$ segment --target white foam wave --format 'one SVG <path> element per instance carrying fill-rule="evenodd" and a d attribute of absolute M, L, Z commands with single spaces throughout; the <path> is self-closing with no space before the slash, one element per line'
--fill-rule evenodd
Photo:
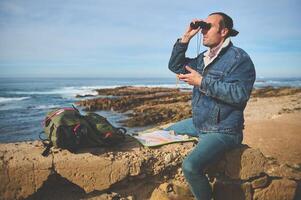
<path fill-rule="evenodd" d="M 31 97 L 0 97 L 0 103 L 4 103 L 14 101 L 19 101 L 24 100 L 29 98 Z"/>
<path fill-rule="evenodd" d="M 179 83 L 181 84 L 176 85 L 178 84 L 162 84 L 146 85 L 134 85 L 132 86 L 141 87 L 156 87 L 171 88 L 181 88 L 186 89 L 191 88 L 193 87 L 189 85 L 184 83 Z"/>
<path fill-rule="evenodd" d="M 51 104 L 53 105 L 41 105 L 35 106 L 31 109 L 43 110 L 46 109 L 50 109 L 62 107 L 59 105 Z"/>
<path fill-rule="evenodd" d="M 277 87 L 291 87 L 300 88 L 301 86 L 301 82 L 300 80 L 286 81 L 280 80 L 282 81 L 274 80 L 267 80 L 265 81 L 256 81 L 254 85 L 256 86 L 254 87 L 264 87 L 268 86 Z"/>
<path fill-rule="evenodd" d="M 84 96 L 85 95 L 96 95 L 98 94 L 96 90 L 97 89 L 104 89 L 120 87 L 126 85 L 111 85 L 103 86 L 105 85 L 101 85 L 97 86 L 84 86 L 78 87 L 74 86 L 64 87 L 56 89 L 45 91 L 15 91 L 9 92 L 14 94 L 39 95 L 53 95 L 55 94 L 60 95 L 64 97 L 71 98 L 77 96 L 75 95 L 80 95 Z M 191 86 L 187 84 L 183 84 L 181 83 L 177 85 L 175 84 L 154 84 L 150 85 L 144 84 L 133 84 L 127 86 L 147 87 L 157 87 L 178 88 L 191 88 Z"/>
<path fill-rule="evenodd" d="M 64 96 L 75 96 L 76 94 L 85 95 L 89 95 L 89 94 L 93 95 L 97 95 L 97 92 L 94 90 L 102 87 L 104 86 L 94 86 L 88 87 L 90 86 L 77 87 L 71 86 L 73 87 L 64 87 L 50 90 L 46 91 L 12 91 L 8 93 L 14 94 L 18 94 L 37 95 L 54 95 L 56 94 Z"/>

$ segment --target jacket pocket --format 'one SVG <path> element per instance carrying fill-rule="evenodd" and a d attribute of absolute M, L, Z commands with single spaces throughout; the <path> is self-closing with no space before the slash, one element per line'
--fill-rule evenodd
<path fill-rule="evenodd" d="M 210 69 L 208 72 L 207 76 L 214 79 L 221 79 L 223 76 L 223 71 L 216 70 Z"/>

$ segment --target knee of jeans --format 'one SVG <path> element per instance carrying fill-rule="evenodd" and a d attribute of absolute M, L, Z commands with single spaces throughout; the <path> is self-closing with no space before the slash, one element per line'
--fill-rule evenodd
<path fill-rule="evenodd" d="M 199 174 L 201 170 L 199 167 L 199 166 L 196 165 L 188 159 L 187 158 L 185 159 L 184 160 L 182 164 L 182 168 L 184 175 L 187 174 Z"/>

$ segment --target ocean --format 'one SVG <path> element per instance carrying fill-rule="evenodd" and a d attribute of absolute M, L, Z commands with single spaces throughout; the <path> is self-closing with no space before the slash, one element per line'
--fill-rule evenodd
<path fill-rule="evenodd" d="M 75 102 L 85 98 L 76 98 L 76 95 L 85 95 L 89 94 L 96 95 L 95 89 L 108 88 L 112 88 L 120 86 L 138 86 L 179 88 L 188 89 L 192 87 L 182 82 L 177 86 L 175 78 L 0 78 L 0 143 L 24 141 L 33 140 L 37 140 L 39 133 L 43 131 L 41 123 L 46 115 L 50 110 L 62 107 L 70 107 Z M 279 87 L 285 86 L 292 87 L 301 87 L 301 78 L 258 78 L 255 83 L 255 88 L 260 88 L 268 86 Z M 106 117 L 114 126 L 120 126 L 119 121 L 126 118 L 122 113 L 107 111 L 99 111 L 98 113 Z M 144 128 L 128 128 L 129 134 L 143 129 Z M 78 109 L 84 114 L 82 108 Z"/>

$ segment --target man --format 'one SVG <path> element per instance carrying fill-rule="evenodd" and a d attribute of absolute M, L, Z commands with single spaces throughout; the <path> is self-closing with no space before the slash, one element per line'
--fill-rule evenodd
<path fill-rule="evenodd" d="M 196 199 L 201 200 L 208 200 L 212 198 L 212 190 L 208 180 L 203 171 L 205 167 L 222 153 L 241 144 L 244 125 L 244 120 L 243 113 L 251 92 L 255 79 L 255 71 L 254 66 L 249 56 L 241 49 L 234 46 L 230 40 L 230 36 L 235 36 L 239 33 L 233 27 L 233 21 L 226 13 L 217 12 L 209 15 L 207 19 L 203 20 L 194 19 L 193 23 L 202 21 L 210 24 L 209 27 L 194 29 L 189 25 L 182 38 L 175 43 L 169 63 L 169 69 L 177 74 L 178 78 L 193 86 L 192 107 L 193 117 L 179 122 L 165 130 L 174 130 L 176 134 L 186 134 L 199 137 L 199 142 L 188 156 L 184 159 L 182 167 L 184 175 Z M 185 53 L 188 47 L 189 42 L 200 30 L 203 36 L 202 42 L 204 46 L 208 47 L 207 51 L 200 54 L 194 59 L 185 57 Z"/>

